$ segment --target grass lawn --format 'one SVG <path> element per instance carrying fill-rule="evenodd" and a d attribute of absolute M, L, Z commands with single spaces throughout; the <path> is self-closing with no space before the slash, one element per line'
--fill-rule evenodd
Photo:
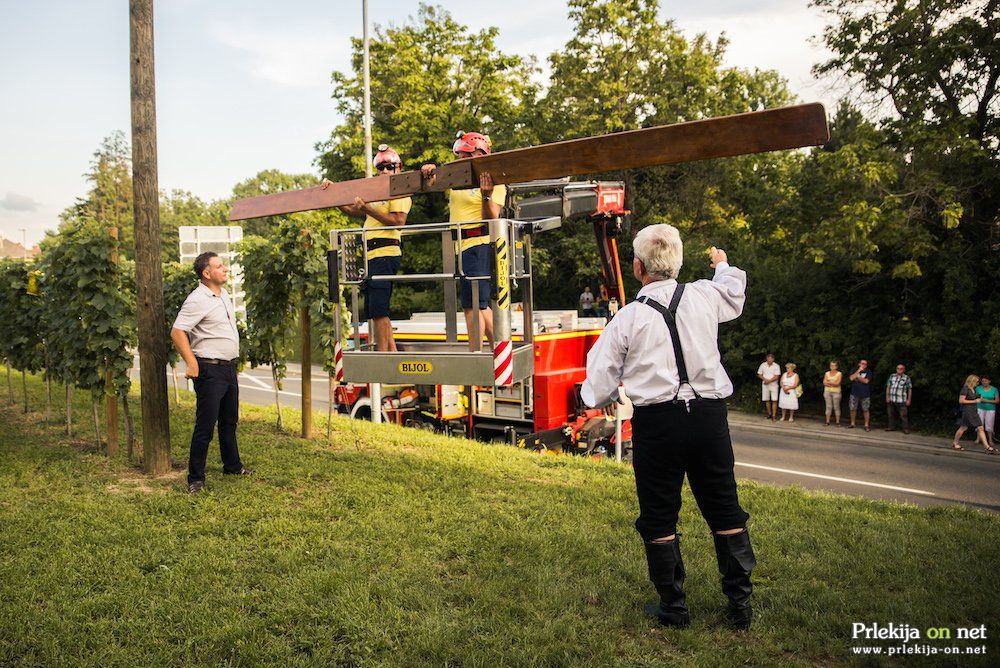
<path fill-rule="evenodd" d="M 744 636 L 720 626 L 724 610 L 711 538 L 687 491 L 681 524 L 693 626 L 683 631 L 663 629 L 641 615 L 641 604 L 653 597 L 638 536 L 631 525 L 637 512 L 631 469 L 611 462 L 547 456 L 398 428 L 336 419 L 332 443 L 274 431 L 274 410 L 245 406 L 239 434 L 243 459 L 260 474 L 252 478 L 222 477 L 216 445 L 210 453 L 207 493 L 187 495 L 183 469 L 161 479 L 148 479 L 121 458 L 110 462 L 93 448 L 89 398 L 78 392 L 77 437 L 67 440 L 60 425 L 44 425 L 41 413 L 22 414 L 19 406 L 0 408 L 0 665 L 346 665 L 357 666 L 798 665 L 861 664 L 851 653 L 851 622 L 910 624 L 917 629 L 988 625 L 987 657 L 938 658 L 939 665 L 996 665 L 997 551 L 1000 516 L 958 508 L 928 509 L 744 483 L 739 486 L 758 554 L 754 627 Z M 193 416 L 191 394 L 171 413 L 174 459 L 185 460 Z M 42 384 L 31 378 L 32 407 L 44 406 Z M 932 646 L 977 646 L 984 641 L 919 641 Z"/>

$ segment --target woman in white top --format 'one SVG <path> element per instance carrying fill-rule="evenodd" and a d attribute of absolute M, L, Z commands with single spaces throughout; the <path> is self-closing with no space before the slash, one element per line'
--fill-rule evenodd
<path fill-rule="evenodd" d="M 789 422 L 794 422 L 794 412 L 799 409 L 797 390 L 800 384 L 799 376 L 795 372 L 796 364 L 790 362 L 785 365 L 786 369 L 786 373 L 781 376 L 781 391 L 779 394 L 779 407 L 782 411 L 781 421 L 785 421 L 787 414 Z"/>

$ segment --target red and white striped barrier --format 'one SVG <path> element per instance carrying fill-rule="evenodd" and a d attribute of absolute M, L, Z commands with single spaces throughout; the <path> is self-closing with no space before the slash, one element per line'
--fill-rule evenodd
<path fill-rule="evenodd" d="M 337 382 L 343 382 L 343 357 L 342 344 L 338 341 L 335 345 L 335 378 Z"/>
<path fill-rule="evenodd" d="M 494 358 L 495 382 L 495 386 L 508 386 L 513 384 L 512 343 L 510 340 L 496 341 L 493 352 Z"/>

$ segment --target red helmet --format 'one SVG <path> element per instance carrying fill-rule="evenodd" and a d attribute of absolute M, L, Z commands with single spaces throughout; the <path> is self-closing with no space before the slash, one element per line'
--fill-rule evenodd
<path fill-rule="evenodd" d="M 391 165 L 400 166 L 402 163 L 401 159 L 397 152 L 391 148 L 386 144 L 379 144 L 378 150 L 373 159 L 373 165 L 377 170 L 380 165 L 390 164 Z"/>
<path fill-rule="evenodd" d="M 491 141 L 489 137 L 477 132 L 458 132 L 456 141 L 453 146 L 453 152 L 457 155 L 461 152 L 466 152 L 473 153 L 477 150 L 481 150 L 487 154 L 491 153 Z"/>

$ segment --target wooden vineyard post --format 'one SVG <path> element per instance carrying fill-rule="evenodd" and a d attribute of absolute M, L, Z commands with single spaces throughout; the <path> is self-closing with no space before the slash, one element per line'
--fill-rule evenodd
<path fill-rule="evenodd" d="M 166 339 L 160 242 L 159 203 L 157 164 L 153 32 L 153 0 L 130 0 L 130 65 L 135 251 L 142 429 L 143 469 L 148 474 L 163 474 L 170 470 L 170 449 L 166 365 Z"/>
<path fill-rule="evenodd" d="M 311 321 L 306 293 L 304 289 L 300 305 L 300 324 L 302 348 L 301 353 L 302 363 L 301 382 L 302 438 L 309 438 L 312 434 L 312 408 L 311 375 Z"/>
<path fill-rule="evenodd" d="M 117 455 L 119 445 L 118 414 L 117 396 L 114 387 L 114 380 L 111 369 L 107 367 L 105 376 L 107 435 L 108 457 Z M 114 241 L 114 248 L 112 252 L 112 263 L 114 267 L 114 281 L 118 282 L 117 267 L 119 262 L 118 243 L 119 232 L 117 227 L 108 227 L 107 231 Z"/>

